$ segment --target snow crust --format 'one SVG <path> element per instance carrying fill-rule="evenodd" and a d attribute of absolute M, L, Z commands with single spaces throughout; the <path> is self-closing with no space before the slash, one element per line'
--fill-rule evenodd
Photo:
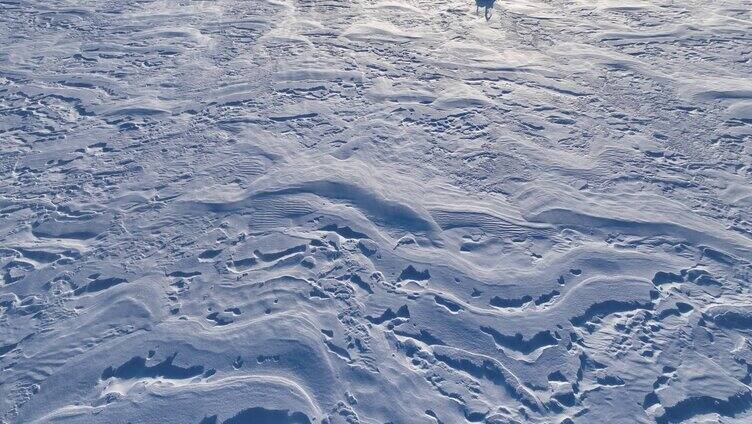
<path fill-rule="evenodd" d="M 0 423 L 488 423 L 597 423 L 752 422 L 752 4 L 749 0 L 687 1 L 536 0 L 496 1 L 489 21 L 471 1 L 251 0 L 0 0 Z"/>

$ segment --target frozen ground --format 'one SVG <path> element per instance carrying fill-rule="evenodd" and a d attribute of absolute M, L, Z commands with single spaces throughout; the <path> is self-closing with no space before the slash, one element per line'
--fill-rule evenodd
<path fill-rule="evenodd" d="M 470 0 L 290 0 L 272 1 L 0 0 L 0 422 L 127 423 L 547 423 L 752 422 L 752 4 L 749 0 L 709 1 L 498 0 L 488 23 Z"/>

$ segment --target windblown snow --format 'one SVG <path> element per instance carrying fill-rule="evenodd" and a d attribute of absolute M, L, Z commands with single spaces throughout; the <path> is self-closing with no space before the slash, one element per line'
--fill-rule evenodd
<path fill-rule="evenodd" d="M 472 0 L 0 0 L 0 423 L 355 424 L 752 422 L 752 3 L 748 0 L 498 0 L 488 21 Z"/>

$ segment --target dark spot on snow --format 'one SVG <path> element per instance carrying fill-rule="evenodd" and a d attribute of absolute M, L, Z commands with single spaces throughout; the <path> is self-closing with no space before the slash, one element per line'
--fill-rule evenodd
<path fill-rule="evenodd" d="M 201 272 L 195 271 L 188 272 L 180 271 L 174 271 L 167 275 L 170 277 L 190 278 L 196 276 L 201 275 Z"/>
<path fill-rule="evenodd" d="M 533 300 L 532 296 L 526 295 L 522 297 L 514 299 L 502 298 L 498 296 L 495 296 L 490 299 L 489 304 L 496 307 L 503 308 L 511 308 L 520 307 Z"/>
<path fill-rule="evenodd" d="M 412 280 L 419 281 L 427 280 L 430 278 L 430 274 L 428 270 L 419 271 L 415 269 L 412 265 L 410 265 L 403 270 L 398 278 L 398 281 Z"/>
<path fill-rule="evenodd" d="M 254 407 L 245 409 L 234 416 L 224 421 L 223 424 L 311 424 L 311 421 L 307 415 L 300 412 L 291 412 L 288 410 L 267 409 L 262 407 Z"/>
<path fill-rule="evenodd" d="M 497 344 L 506 348 L 520 352 L 524 354 L 528 354 L 540 348 L 548 346 L 556 345 L 558 342 L 549 331 L 542 331 L 535 334 L 531 339 L 527 340 L 524 339 L 522 334 L 517 333 L 513 336 L 505 335 L 490 327 L 482 326 L 481 331 L 492 336 L 492 337 Z"/>
<path fill-rule="evenodd" d="M 143 378 L 152 377 L 150 378 L 162 377 L 174 379 L 185 379 L 195 377 L 201 375 L 204 371 L 204 366 L 198 366 L 182 367 L 172 364 L 178 353 L 176 353 L 159 363 L 152 366 L 146 365 L 146 359 L 140 356 L 136 356 L 117 368 L 109 367 L 102 373 L 101 379 L 105 380 L 113 377 L 123 379 Z"/>
<path fill-rule="evenodd" d="M 378 325 L 384 323 L 384 322 L 398 317 L 403 318 L 409 318 L 410 316 L 409 311 L 407 305 L 403 305 L 398 309 L 396 313 L 390 308 L 387 308 L 385 312 L 378 317 L 366 316 L 365 318 L 372 323 Z"/>
<path fill-rule="evenodd" d="M 321 231 L 326 231 L 333 232 L 340 235 L 344 238 L 351 239 L 368 239 L 369 237 L 365 234 L 354 230 L 347 226 L 340 227 L 335 224 L 330 224 L 318 229 Z"/>

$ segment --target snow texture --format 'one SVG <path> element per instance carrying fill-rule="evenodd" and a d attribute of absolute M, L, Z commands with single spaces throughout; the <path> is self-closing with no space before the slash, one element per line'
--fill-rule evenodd
<path fill-rule="evenodd" d="M 603 423 L 752 422 L 752 5 L 749 0 L 500 0 L 495 2 L 463 0 L 0 0 L 0 423 L 171 423 L 220 424 Z"/>

